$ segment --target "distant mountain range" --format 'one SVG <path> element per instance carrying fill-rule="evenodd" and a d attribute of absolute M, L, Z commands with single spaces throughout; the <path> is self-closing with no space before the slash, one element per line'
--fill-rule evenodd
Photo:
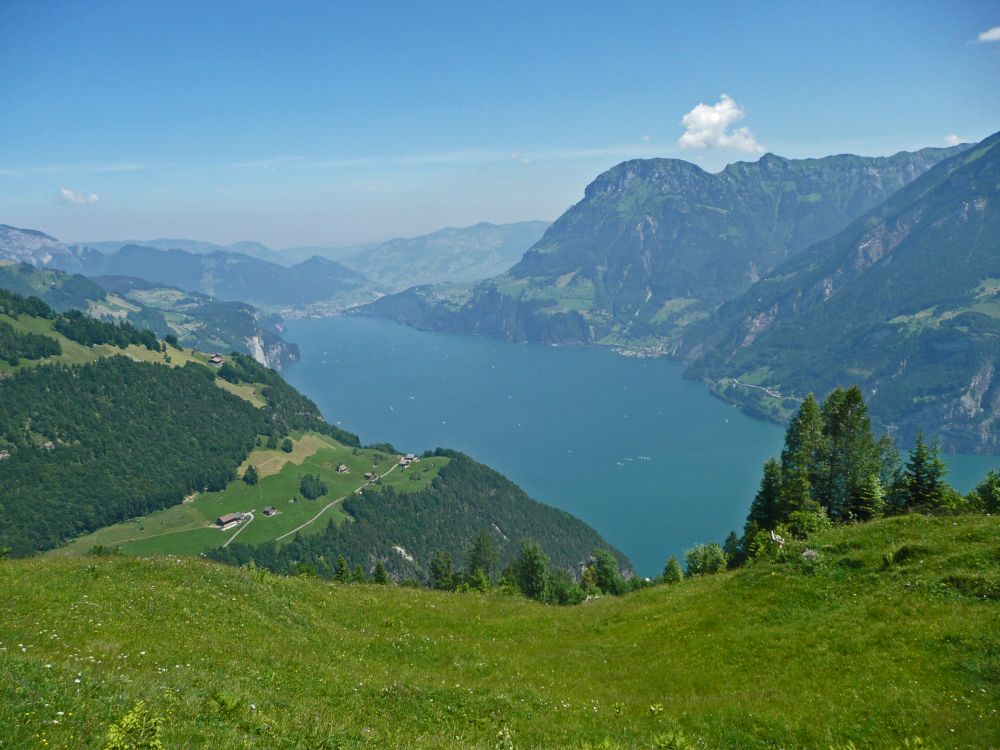
<path fill-rule="evenodd" d="M 757 164 L 737 163 L 714 175 L 675 159 L 626 162 L 606 172 L 587 188 L 585 199 L 565 213 L 510 272 L 475 285 L 428 285 L 384 297 L 361 310 L 425 328 L 554 343 L 579 342 L 618 345 L 631 351 L 678 356 L 689 364 L 688 375 L 705 381 L 717 393 L 755 414 L 782 421 L 810 390 L 822 394 L 839 385 L 861 384 L 868 396 L 875 421 L 910 442 L 921 429 L 940 437 L 945 450 L 1000 453 L 1000 198 L 999 133 L 978 144 L 897 154 L 886 158 L 842 156 L 796 161 L 765 154 Z"/>
<path fill-rule="evenodd" d="M 1000 453 L 1000 132 L 936 166 L 841 231 L 786 262 L 736 300 L 722 307 L 704 338 L 684 354 L 693 364 L 690 373 L 705 380 L 719 393 L 759 413 L 780 418 L 796 403 L 784 397 L 800 397 L 811 390 L 821 394 L 836 386 L 859 382 L 869 396 L 872 412 L 910 442 L 917 430 L 934 431 L 948 450 Z"/>
<path fill-rule="evenodd" d="M 768 154 L 755 163 L 734 163 L 715 175 L 680 159 L 655 159 L 624 162 L 603 174 L 587 187 L 584 199 L 561 216 L 515 266 L 506 273 L 464 291 L 420 288 L 381 299 L 367 310 L 422 327 L 480 333 L 517 340 L 564 341 L 637 344 L 647 339 L 662 350 L 674 349 L 689 325 L 708 317 L 716 306 L 737 296 L 784 261 L 839 230 L 939 162 L 961 151 L 962 146 L 900 153 L 890 157 L 833 156 L 821 159 L 791 160 Z"/>
<path fill-rule="evenodd" d="M 315 257 L 336 261 L 371 280 L 378 286 L 389 291 L 398 291 L 415 285 L 448 282 L 465 282 L 478 281 L 502 273 L 520 260 L 525 251 L 540 238 L 550 223 L 539 221 L 528 221 L 498 225 L 483 222 L 469 227 L 451 227 L 426 235 L 346 247 L 305 246 L 276 250 L 257 242 L 240 242 L 225 246 L 196 240 L 172 239 L 84 242 L 78 244 L 107 254 L 116 253 L 128 246 L 154 247 L 160 250 L 183 250 L 194 254 L 236 253 L 287 266 L 294 266 Z"/>
<path fill-rule="evenodd" d="M 375 299 L 383 293 L 380 288 L 360 274 L 334 261 L 316 257 L 292 266 L 285 266 L 238 253 L 220 250 L 197 253 L 179 249 L 163 250 L 145 245 L 127 245 L 109 254 L 90 247 L 66 244 L 41 232 L 0 225 L 0 257 L 87 276 L 127 276 L 203 294 L 222 300 L 242 301 L 274 311 L 291 309 L 319 313 L 340 309 Z"/>
<path fill-rule="evenodd" d="M 246 303 L 216 300 L 208 296 L 129 277 L 98 277 L 92 279 L 9 260 L 0 260 L 0 288 L 23 295 L 39 297 L 59 312 L 75 309 L 81 310 L 97 318 L 128 321 L 141 328 L 151 328 L 159 337 L 174 333 L 182 345 L 203 351 L 228 353 L 234 351 L 250 354 L 259 362 L 276 369 L 299 358 L 299 347 L 282 339 L 282 324 L 279 317 L 262 313 Z"/>

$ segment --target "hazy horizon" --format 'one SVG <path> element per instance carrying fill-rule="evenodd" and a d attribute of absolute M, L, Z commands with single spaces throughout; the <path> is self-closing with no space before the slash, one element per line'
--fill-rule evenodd
<path fill-rule="evenodd" d="M 272 247 L 347 246 L 425 234 L 449 226 L 554 219 L 583 196 L 584 187 L 603 171 L 628 158 L 681 157 L 713 172 L 734 161 L 756 160 L 766 150 L 792 159 L 846 153 L 877 155 L 980 139 L 999 128 L 1000 98 L 988 96 L 1000 74 L 1000 17 L 991 3 L 920 2 L 903 8 L 848 4 L 835 13 L 785 2 L 747 15 L 738 4 L 686 7 L 644 1 L 613 9 L 595 2 L 485 7 L 448 3 L 420 7 L 381 2 L 346 8 L 320 3 L 113 4 L 36 3 L 14 0 L 0 7 L 0 113 L 6 134 L 0 145 L 0 222 L 39 229 L 67 241 L 159 237 L 193 238 L 223 244 L 252 239 Z"/>

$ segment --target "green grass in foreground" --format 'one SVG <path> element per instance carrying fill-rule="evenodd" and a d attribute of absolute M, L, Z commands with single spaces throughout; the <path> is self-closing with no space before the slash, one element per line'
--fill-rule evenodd
<path fill-rule="evenodd" d="M 256 510 L 254 519 L 239 531 L 238 541 L 258 545 L 284 536 L 285 541 L 293 539 L 292 532 L 304 524 L 303 534 L 320 532 L 331 519 L 338 524 L 349 518 L 335 501 L 352 493 L 365 484 L 363 474 L 373 469 L 384 476 L 381 483 L 401 491 L 417 491 L 427 486 L 449 459 L 440 457 L 419 461 L 408 469 L 394 468 L 398 456 L 369 449 L 353 449 L 321 434 L 309 432 L 293 436 L 293 451 L 255 449 L 244 463 L 241 474 L 250 463 L 257 466 L 261 477 L 257 485 L 251 486 L 238 479 L 221 491 L 200 494 L 190 502 L 107 527 L 76 539 L 66 546 L 50 551 L 49 556 L 85 555 L 98 545 L 136 555 L 178 554 L 196 555 L 223 544 L 235 534 L 240 527 L 224 531 L 211 527 L 217 517 L 229 513 Z M 298 492 L 302 474 L 319 475 L 327 487 L 327 494 L 314 500 L 304 500 Z M 268 504 L 280 511 L 269 518 L 262 513 Z M 337 474 L 336 467 L 342 463 L 351 467 L 347 474 Z"/>
<path fill-rule="evenodd" d="M 0 566 L 0 747 L 100 747 L 108 727 L 141 699 L 163 722 L 165 747 L 262 748 L 667 748 L 666 732 L 679 729 L 699 748 L 714 748 L 890 747 L 919 736 L 927 747 L 989 748 L 1000 744 L 1000 519 L 987 517 L 933 518 L 910 516 L 834 530 L 811 542 L 820 560 L 755 564 L 743 570 L 567 608 L 548 607 L 501 594 L 459 594 L 281 578 L 192 559 L 54 558 L 8 561 Z"/>

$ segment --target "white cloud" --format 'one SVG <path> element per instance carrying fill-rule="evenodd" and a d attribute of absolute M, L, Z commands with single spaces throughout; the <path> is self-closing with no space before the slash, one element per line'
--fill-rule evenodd
<path fill-rule="evenodd" d="M 1000 26 L 995 26 L 979 34 L 978 39 L 979 42 L 1000 42 Z"/>
<path fill-rule="evenodd" d="M 96 193 L 87 194 L 74 190 L 63 187 L 60 191 L 62 201 L 78 205 L 87 205 L 99 203 L 101 199 Z"/>
<path fill-rule="evenodd" d="M 647 135 L 643 135 L 642 137 L 641 135 L 641 140 L 645 142 L 650 142 L 653 140 L 651 136 Z"/>
<path fill-rule="evenodd" d="M 528 164 L 532 162 L 531 158 L 519 152 L 511 152 L 511 159 L 517 162 L 524 164 Z"/>
<path fill-rule="evenodd" d="M 964 141 L 959 135 L 953 133 L 946 136 L 945 141 L 947 145 L 952 146 L 958 145 Z"/>
<path fill-rule="evenodd" d="M 714 105 L 700 103 L 684 116 L 681 122 L 685 129 L 684 134 L 678 139 L 678 145 L 683 149 L 692 149 L 722 148 L 751 153 L 761 153 L 765 150 L 757 141 L 747 127 L 743 127 L 730 130 L 730 126 L 745 117 L 745 110 L 727 94 L 722 94 L 719 102 Z"/>

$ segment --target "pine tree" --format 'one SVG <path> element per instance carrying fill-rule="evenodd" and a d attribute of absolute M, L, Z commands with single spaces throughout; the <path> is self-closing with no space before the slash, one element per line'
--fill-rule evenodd
<path fill-rule="evenodd" d="M 682 580 L 684 576 L 683 571 L 676 557 L 672 554 L 665 566 L 661 579 L 664 583 L 671 584 L 676 583 Z"/>
<path fill-rule="evenodd" d="M 940 448 L 937 440 L 927 447 L 923 434 L 919 433 L 914 449 L 910 452 L 904 475 L 907 489 L 907 506 L 912 509 L 934 509 L 942 504 L 949 488 L 944 479 L 947 469 L 940 456 Z"/>
<path fill-rule="evenodd" d="M 453 560 L 451 554 L 446 550 L 439 550 L 433 555 L 430 565 L 430 583 L 433 588 L 443 590 L 451 590 L 454 586 L 454 579 Z"/>
<path fill-rule="evenodd" d="M 345 583 L 350 581 L 350 573 L 346 559 L 342 554 L 337 556 L 335 563 L 335 570 L 334 577 L 336 581 Z"/>
<path fill-rule="evenodd" d="M 486 530 L 482 530 L 473 538 L 467 554 L 468 560 L 467 573 L 470 578 L 478 571 L 482 573 L 488 580 L 491 576 L 496 562 L 496 550 L 492 539 Z"/>
<path fill-rule="evenodd" d="M 992 514 L 1000 512 L 1000 473 L 995 470 L 990 470 L 984 479 L 980 482 L 972 493 L 974 504 L 980 512 Z"/>
<path fill-rule="evenodd" d="M 372 578 L 373 583 L 381 585 L 387 585 L 390 581 L 389 575 L 380 559 L 376 563 L 373 573 Z"/>
<path fill-rule="evenodd" d="M 779 519 L 786 517 L 788 513 L 805 507 L 813 497 L 813 487 L 821 481 L 823 471 L 824 449 L 823 420 L 820 408 L 810 393 L 805 399 L 796 415 L 789 424 L 781 457 L 781 497 Z"/>
<path fill-rule="evenodd" d="M 819 463 L 820 476 L 813 488 L 813 498 L 823 506 L 833 520 L 847 520 L 850 513 L 851 499 L 872 474 L 877 474 L 881 469 L 880 450 L 873 437 L 870 420 L 862 392 L 856 385 L 846 390 L 838 388 L 829 394 L 822 407 L 824 443 L 824 459 Z"/>
<path fill-rule="evenodd" d="M 520 553 L 513 566 L 513 576 L 518 589 L 527 597 L 541 601 L 545 600 L 549 576 L 549 561 L 542 549 L 537 543 L 529 540 L 523 540 Z"/>
<path fill-rule="evenodd" d="M 759 489 L 751 505 L 745 527 L 745 536 L 752 536 L 758 529 L 772 529 L 779 521 L 780 506 L 782 495 L 782 469 L 776 458 L 771 458 L 764 466 L 764 472 Z"/>
<path fill-rule="evenodd" d="M 858 486 L 851 497 L 850 506 L 850 512 L 852 516 L 860 520 L 868 520 L 881 516 L 885 508 L 885 494 L 878 476 L 874 474 L 870 474 L 867 479 Z"/>
<path fill-rule="evenodd" d="M 368 580 L 363 567 L 361 564 L 356 564 L 351 573 L 351 581 L 355 583 L 363 583 Z"/>
<path fill-rule="evenodd" d="M 604 594 L 617 595 L 623 592 L 623 584 L 616 560 L 612 554 L 606 550 L 601 549 L 595 551 L 593 560 L 595 584 Z"/>
<path fill-rule="evenodd" d="M 258 473 L 254 465 L 249 464 L 243 476 L 243 481 L 250 486 L 256 485 L 258 482 Z"/>
<path fill-rule="evenodd" d="M 734 568 L 739 567 L 745 560 L 745 555 L 740 538 L 735 531 L 731 531 L 724 541 L 723 548 L 726 558 L 728 568 Z"/>

